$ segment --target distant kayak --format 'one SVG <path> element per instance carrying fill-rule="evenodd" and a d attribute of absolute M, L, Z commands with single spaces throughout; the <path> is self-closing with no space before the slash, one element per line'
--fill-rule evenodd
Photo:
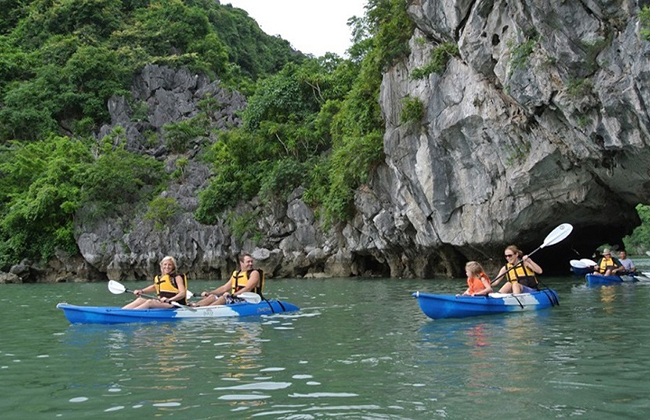
<path fill-rule="evenodd" d="M 257 303 L 250 303 L 246 302 L 240 303 L 192 308 L 187 307 L 170 309 L 123 309 L 117 307 L 80 306 L 63 303 L 57 304 L 57 308 L 62 309 L 67 319 L 73 324 L 105 324 L 151 322 L 156 321 L 174 321 L 192 319 L 201 319 L 268 315 L 279 313 L 299 311 L 298 307 L 290 303 L 276 300 L 270 300 Z"/>
<path fill-rule="evenodd" d="M 602 285 L 612 285 L 624 283 L 629 283 L 638 281 L 634 276 L 624 275 L 625 276 L 611 275 L 607 276 L 603 275 L 593 274 L 586 274 L 587 284 L 591 286 Z"/>
<path fill-rule="evenodd" d="M 423 313 L 433 319 L 460 318 L 510 312 L 539 310 L 559 305 L 558 293 L 551 289 L 546 289 L 529 293 L 513 294 L 492 293 L 487 296 L 464 296 L 432 294 L 417 292 L 413 293 Z"/>

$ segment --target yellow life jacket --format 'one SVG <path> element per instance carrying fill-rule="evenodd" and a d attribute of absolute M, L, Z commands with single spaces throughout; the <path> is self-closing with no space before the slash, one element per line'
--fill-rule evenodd
<path fill-rule="evenodd" d="M 178 285 L 176 283 L 176 277 L 181 276 L 183 280 L 185 286 L 185 290 L 187 290 L 187 277 L 185 273 L 181 275 L 176 273 L 172 273 L 171 275 L 155 276 L 154 283 L 155 287 L 157 296 L 161 298 L 165 297 L 169 298 L 175 296 L 179 291 Z M 186 299 L 184 298 L 178 302 L 186 305 Z"/>
<path fill-rule="evenodd" d="M 264 284 L 264 274 L 263 270 L 259 269 L 252 269 L 254 270 L 244 271 L 235 270 L 231 277 L 231 293 L 234 293 L 246 287 L 251 273 L 253 271 L 258 271 L 260 276 L 259 282 L 251 291 L 258 294 L 262 297 L 262 292 Z"/>
<path fill-rule="evenodd" d="M 509 282 L 517 282 L 522 285 L 536 289 L 538 288 L 538 281 L 536 278 L 535 272 L 525 266 L 523 262 L 517 265 L 517 268 L 511 270 L 507 272 L 507 278 Z M 511 263 L 506 263 L 506 270 L 511 268 L 515 265 Z"/>
<path fill-rule="evenodd" d="M 601 274 L 603 274 L 608 270 L 606 269 L 611 269 L 619 267 L 619 266 L 616 262 L 612 257 L 607 258 L 603 256 L 599 262 L 599 264 L 598 269 Z"/>

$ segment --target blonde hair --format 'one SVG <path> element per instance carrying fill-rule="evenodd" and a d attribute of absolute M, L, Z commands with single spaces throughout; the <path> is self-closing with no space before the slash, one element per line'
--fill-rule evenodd
<path fill-rule="evenodd" d="M 175 258 L 171 256 L 166 256 L 161 260 L 160 265 L 161 269 L 163 264 L 163 263 L 168 260 L 172 262 L 174 269 L 175 272 L 177 269 L 177 264 Z"/>
<path fill-rule="evenodd" d="M 485 272 L 484 271 L 482 267 L 479 262 L 473 261 L 468 261 L 470 262 L 466 263 L 465 270 L 469 272 L 472 276 L 477 277 L 479 277 L 481 273 Z"/>

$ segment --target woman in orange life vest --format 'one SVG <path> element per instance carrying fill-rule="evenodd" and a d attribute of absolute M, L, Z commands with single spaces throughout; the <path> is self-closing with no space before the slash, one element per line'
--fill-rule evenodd
<path fill-rule="evenodd" d="M 246 292 L 262 293 L 263 282 L 261 270 L 253 269 L 254 260 L 250 254 L 245 253 L 239 256 L 240 270 L 235 270 L 227 282 L 221 286 L 211 291 L 200 293 L 205 298 L 191 306 L 198 306 L 221 305 L 228 303 L 234 303 L 245 301 L 237 295 Z"/>
<path fill-rule="evenodd" d="M 536 274 L 542 274 L 542 268 L 520 250 L 515 245 L 511 245 L 505 248 L 504 254 L 507 261 L 506 265 L 501 268 L 497 276 L 497 280 L 492 283 L 492 286 L 498 285 L 504 277 L 508 282 L 498 291 L 501 293 L 527 293 L 538 289 L 538 283 L 536 278 Z"/>
<path fill-rule="evenodd" d="M 490 284 L 490 280 L 479 263 L 474 261 L 471 261 L 466 264 L 465 269 L 466 270 L 468 289 L 461 295 L 478 296 L 486 295 L 492 292 L 492 288 Z"/>
<path fill-rule="evenodd" d="M 155 277 L 153 284 L 142 289 L 137 289 L 132 292 L 138 297 L 134 301 L 124 306 L 123 309 L 174 308 L 170 302 L 175 301 L 184 305 L 186 304 L 186 293 L 187 287 L 186 282 L 186 278 L 176 273 L 177 265 L 175 259 L 170 256 L 165 256 L 160 263 L 161 274 Z M 146 299 L 140 296 L 142 293 L 150 293 L 155 291 L 159 299 Z"/>

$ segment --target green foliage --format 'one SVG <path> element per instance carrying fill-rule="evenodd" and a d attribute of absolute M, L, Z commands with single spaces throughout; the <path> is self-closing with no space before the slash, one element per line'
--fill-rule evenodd
<path fill-rule="evenodd" d="M 535 36 L 522 43 L 517 46 L 514 41 L 510 40 L 508 43 L 508 47 L 511 48 L 510 57 L 511 73 L 515 70 L 522 69 L 528 65 L 529 59 L 538 43 L 538 38 Z"/>
<path fill-rule="evenodd" d="M 133 74 L 148 63 L 164 64 L 176 68 L 183 67 L 219 78 L 225 83 L 250 87 L 250 77 L 256 78 L 278 70 L 287 62 L 300 61 L 303 56 L 292 51 L 287 42 L 267 35 L 243 11 L 208 0 L 76 0 L 19 2 L 15 0 L 3 0 L 3 20 L 0 24 L 0 104 L 0 141 L 11 139 L 35 140 L 53 132 L 61 132 L 61 126 L 83 128 L 87 132 L 74 134 L 87 135 L 108 118 L 106 103 L 112 95 L 128 95 Z M 87 119 L 83 125 L 75 124 L 80 119 Z"/>
<path fill-rule="evenodd" d="M 158 196 L 151 201 L 148 205 L 148 210 L 145 214 L 144 218 L 147 220 L 152 220 L 155 224 L 155 229 L 159 230 L 163 230 L 165 226 L 170 222 L 172 218 L 180 213 L 182 209 L 175 199 L 172 197 L 164 197 Z"/>
<path fill-rule="evenodd" d="M 164 139 L 166 147 L 171 151 L 175 153 L 183 153 L 187 151 L 191 141 L 198 137 L 207 136 L 206 128 L 200 118 L 195 118 L 168 124 L 164 126 Z"/>
<path fill-rule="evenodd" d="M 257 226 L 256 222 L 259 216 L 257 211 L 251 211 L 238 216 L 234 213 L 230 213 L 227 219 L 228 224 L 231 228 L 233 236 L 239 240 L 250 239 L 257 243 L 263 236 L 263 234 Z"/>
<path fill-rule="evenodd" d="M 0 151 L 0 270 L 27 257 L 37 261 L 50 257 L 58 247 L 74 254 L 77 250 L 73 235 L 72 221 L 75 211 L 81 204 L 81 179 L 92 159 L 88 149 L 83 143 L 62 137 L 51 137 L 45 140 L 26 144 L 14 142 Z"/>
<path fill-rule="evenodd" d="M 431 73 L 442 73 L 445 69 L 448 62 L 451 57 L 458 56 L 459 52 L 458 46 L 450 41 L 439 45 L 432 51 L 430 61 L 423 67 L 414 69 L 411 74 L 411 79 L 416 80 L 420 80 L 428 78 Z"/>
<path fill-rule="evenodd" d="M 571 79 L 567 84 L 567 93 L 572 97 L 578 99 L 593 94 L 593 90 L 594 86 L 592 81 L 589 79 Z"/>
<path fill-rule="evenodd" d="M 629 235 L 623 238 L 624 245 L 629 254 L 645 254 L 646 251 L 650 250 L 650 206 L 642 204 L 638 204 L 636 209 L 641 220 L 641 225 L 636 228 L 631 235 Z"/>
<path fill-rule="evenodd" d="M 173 172 L 171 176 L 175 179 L 181 181 L 185 178 L 186 174 L 187 167 L 190 161 L 186 158 L 180 158 L 176 160 L 175 164 L 176 168 L 174 172 Z"/>
<path fill-rule="evenodd" d="M 149 200 L 162 186 L 168 180 L 162 163 L 152 158 L 132 153 L 126 150 L 120 137 L 120 130 L 114 130 L 114 137 L 108 136 L 103 140 L 99 156 L 94 163 L 85 173 L 82 180 L 84 205 L 95 208 L 98 213 L 94 216 L 115 214 L 120 210 L 124 211 L 127 207 L 131 207 L 141 201 Z"/>
<path fill-rule="evenodd" d="M 408 42 L 414 27 L 406 13 L 407 2 L 403 0 L 371 0 L 368 4 L 366 17 L 353 19 L 355 43 L 350 52 L 352 60 L 343 60 L 331 55 L 315 59 L 309 59 L 300 64 L 288 64 L 275 75 L 260 81 L 243 115 L 244 127 L 222 135 L 207 158 L 214 163 L 215 177 L 201 195 L 196 217 L 204 223 L 215 223 L 217 215 L 241 200 L 248 200 L 258 193 L 267 198 L 285 196 L 298 185 L 306 186 L 305 197 L 311 204 L 322 208 L 326 220 L 332 223 L 346 219 L 351 215 L 354 190 L 365 181 L 372 168 L 383 160 L 383 124 L 378 99 L 383 70 L 409 53 Z"/>
<path fill-rule="evenodd" d="M 650 6 L 644 6 L 640 12 L 639 15 L 640 29 L 641 38 L 647 41 L 650 41 Z"/>
<path fill-rule="evenodd" d="M 284 198 L 294 189 L 307 181 L 304 174 L 308 174 L 310 169 L 313 165 L 313 162 L 301 162 L 291 158 L 284 158 L 273 163 L 267 175 L 262 180 L 260 191 L 261 198 L 268 199 L 280 196 Z"/>
<path fill-rule="evenodd" d="M 402 123 L 415 122 L 419 122 L 424 116 L 424 106 L 423 102 L 420 98 L 408 96 L 402 100 L 402 110 L 400 118 Z"/>

